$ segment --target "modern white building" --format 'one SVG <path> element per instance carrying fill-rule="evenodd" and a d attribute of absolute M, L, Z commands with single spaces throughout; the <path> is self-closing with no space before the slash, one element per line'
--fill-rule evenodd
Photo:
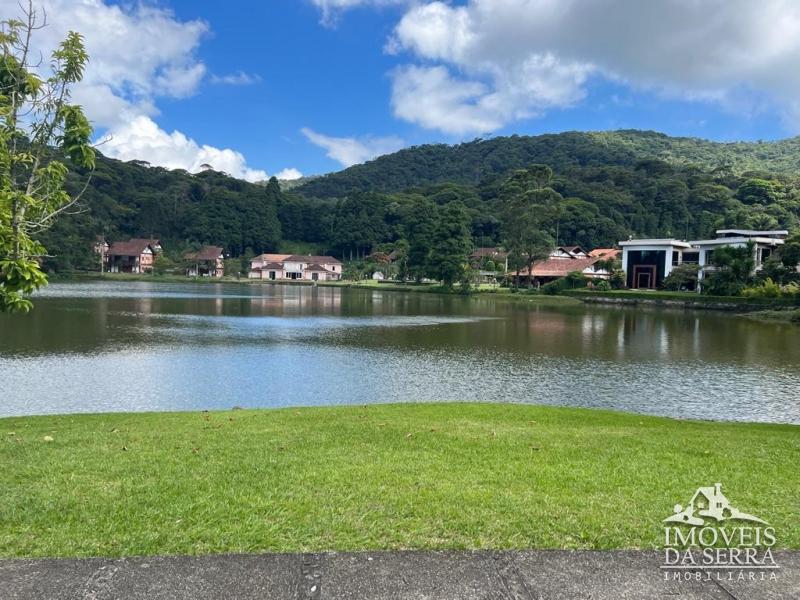
<path fill-rule="evenodd" d="M 714 250 L 724 246 L 742 247 L 751 242 L 754 244 L 754 257 L 755 271 L 761 270 L 763 264 L 784 241 L 789 233 L 785 230 L 760 231 L 756 230 L 722 229 L 716 231 L 717 238 L 707 240 L 683 241 L 672 239 L 645 239 L 624 241 L 619 243 L 623 250 L 622 267 L 626 274 L 627 287 L 634 289 L 657 289 L 676 265 L 691 263 L 699 266 L 699 281 L 702 286 L 702 279 L 714 268 L 711 264 Z"/>
<path fill-rule="evenodd" d="M 626 274 L 626 286 L 631 289 L 655 289 L 660 286 L 666 276 L 668 276 L 674 266 L 681 264 L 683 252 L 691 250 L 691 245 L 683 241 L 672 239 L 639 239 L 619 242 L 619 246 L 622 248 L 622 269 Z"/>

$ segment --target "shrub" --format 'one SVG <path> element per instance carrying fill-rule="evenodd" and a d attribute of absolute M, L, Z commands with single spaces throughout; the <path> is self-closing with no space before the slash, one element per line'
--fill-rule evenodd
<path fill-rule="evenodd" d="M 603 292 L 612 290 L 611 285 L 608 281 L 602 279 L 592 284 L 595 290 L 599 291 L 603 291 Z"/>
<path fill-rule="evenodd" d="M 770 278 L 768 278 L 756 286 L 747 287 L 742 290 L 742 296 L 750 298 L 778 298 L 782 296 L 781 286 L 775 282 Z"/>
<path fill-rule="evenodd" d="M 679 265 L 673 268 L 669 275 L 665 278 L 662 284 L 662 289 L 672 291 L 691 291 L 696 289 L 698 280 L 699 265 L 686 263 Z"/>
<path fill-rule="evenodd" d="M 587 280 L 580 271 L 570 272 L 567 276 L 555 280 L 544 285 L 540 289 L 541 292 L 548 295 L 556 295 L 565 290 L 583 288 L 587 286 Z"/>
<path fill-rule="evenodd" d="M 788 297 L 786 298 L 800 297 L 800 285 L 795 282 L 782 286 L 768 277 L 763 281 L 756 285 L 748 287 L 742 290 L 742 295 L 749 298 L 777 298 Z"/>

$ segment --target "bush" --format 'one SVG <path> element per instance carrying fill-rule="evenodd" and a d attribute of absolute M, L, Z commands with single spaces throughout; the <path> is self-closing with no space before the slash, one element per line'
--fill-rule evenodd
<path fill-rule="evenodd" d="M 679 265 L 673 268 L 669 275 L 665 278 L 662 284 L 662 289 L 670 291 L 691 291 L 696 290 L 698 281 L 699 265 L 686 263 Z"/>
<path fill-rule="evenodd" d="M 577 271 L 570 273 L 566 276 L 555 280 L 544 285 L 540 289 L 541 292 L 548 295 L 556 295 L 566 290 L 572 289 L 585 288 L 587 285 L 587 280 L 581 272 Z"/>
<path fill-rule="evenodd" d="M 792 283 L 782 286 L 768 277 L 759 284 L 742 289 L 742 296 L 750 298 L 781 298 L 786 297 L 791 298 L 796 297 L 800 297 L 800 284 Z"/>
<path fill-rule="evenodd" d="M 607 281 L 601 279 L 593 284 L 594 289 L 598 291 L 602 291 L 604 292 L 612 290 L 611 284 Z"/>

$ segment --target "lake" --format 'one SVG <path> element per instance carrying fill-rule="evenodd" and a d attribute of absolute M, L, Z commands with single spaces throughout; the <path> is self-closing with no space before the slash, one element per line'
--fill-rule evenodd
<path fill-rule="evenodd" d="M 28 315 L 0 315 L 0 415 L 122 411 L 154 411 L 438 401 L 515 402 L 605 408 L 684 418 L 800 423 L 800 328 L 786 324 L 760 322 L 716 312 L 575 305 L 541 306 L 490 295 L 468 297 L 344 288 L 279 285 L 100 282 L 50 285 L 35 297 L 35 309 Z"/>

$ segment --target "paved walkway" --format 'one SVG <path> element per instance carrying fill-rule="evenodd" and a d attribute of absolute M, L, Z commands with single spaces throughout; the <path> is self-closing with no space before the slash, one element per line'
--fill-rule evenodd
<path fill-rule="evenodd" d="M 661 552 L 525 551 L 521 552 L 404 552 L 244 555 L 95 559 L 0 560 L 0 599 L 24 599 L 217 600 L 230 599 L 362 599 L 545 600 L 699 599 L 800 600 L 800 552 L 775 553 L 781 567 L 777 581 L 666 581 L 659 567 Z"/>

